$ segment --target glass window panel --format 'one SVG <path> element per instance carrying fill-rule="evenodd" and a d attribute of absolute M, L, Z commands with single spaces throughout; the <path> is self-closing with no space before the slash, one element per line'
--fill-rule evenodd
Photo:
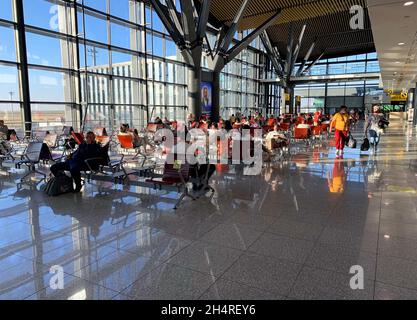
<path fill-rule="evenodd" d="M 72 125 L 72 118 L 73 110 L 70 105 L 42 104 L 31 104 L 32 116 L 32 121 L 34 124 L 34 129 L 39 128 L 44 128 L 50 126 L 61 126 L 67 124 Z"/>
<path fill-rule="evenodd" d="M 4 120 L 5 124 L 11 129 L 13 128 L 13 129 L 21 131 L 23 127 L 22 122 L 22 114 L 20 104 L 12 103 L 0 103 L 0 119 Z"/>
<path fill-rule="evenodd" d="M 310 69 L 310 75 L 326 75 L 327 71 L 327 66 L 325 65 L 317 65 Z"/>
<path fill-rule="evenodd" d="M 84 0 L 84 4 L 84 5 L 95 9 L 105 13 L 107 12 L 107 3 L 106 5 L 107 0 Z M 83 1 L 81 0 L 77 0 L 77 2 L 82 3 Z"/>
<path fill-rule="evenodd" d="M 167 39 L 165 43 L 166 45 L 166 58 L 169 59 L 174 60 L 181 61 L 181 54 L 177 48 L 176 44 L 172 41 L 168 40 Z"/>
<path fill-rule="evenodd" d="M 111 43 L 112 45 L 120 47 L 134 50 L 138 50 L 138 43 L 137 30 L 133 28 L 128 27 L 124 25 L 116 23 L 111 23 Z"/>
<path fill-rule="evenodd" d="M 309 95 L 313 97 L 320 96 L 324 96 L 325 94 L 325 86 L 323 85 L 312 86 L 314 85 L 310 86 Z"/>
<path fill-rule="evenodd" d="M 13 19 L 12 0 L 1 0 L 0 3 L 0 19 L 8 20 L 11 21 L 15 19 Z"/>
<path fill-rule="evenodd" d="M 175 83 L 176 72 L 175 65 L 171 63 L 167 63 L 167 82 Z"/>
<path fill-rule="evenodd" d="M 309 95 L 309 87 L 296 87 L 295 90 L 295 95 L 303 97 L 308 97 Z"/>
<path fill-rule="evenodd" d="M 361 73 L 365 72 L 365 67 L 366 63 L 364 62 L 358 62 L 354 63 L 348 63 L 346 64 L 346 68 L 345 72 L 349 74 L 350 73 Z"/>
<path fill-rule="evenodd" d="M 7 27 L 0 25 L 0 60 L 16 61 L 15 37 L 14 32 L 15 34 L 14 28 L 12 27 Z"/>
<path fill-rule="evenodd" d="M 141 104 L 142 102 L 141 98 L 143 93 L 142 90 L 142 86 L 140 82 L 132 80 L 119 78 L 113 78 L 113 92 L 114 102 L 117 104 Z"/>
<path fill-rule="evenodd" d="M 88 96 L 88 103 L 110 103 L 110 82 L 108 77 L 101 75 L 89 74 L 87 77 L 87 86 L 86 88 Z M 82 81 L 84 87 L 85 85 L 85 76 L 86 75 L 82 74 Z M 83 100 L 85 103 L 85 95 Z"/>
<path fill-rule="evenodd" d="M 165 105 L 165 96 L 164 85 L 162 84 L 155 83 L 154 88 L 155 105 Z"/>
<path fill-rule="evenodd" d="M 147 23 L 150 23 L 152 21 L 152 29 L 157 31 L 164 32 L 165 30 L 164 26 L 156 12 L 152 11 L 152 20 L 148 20 L 147 19 Z"/>
<path fill-rule="evenodd" d="M 87 39 L 92 40 L 106 44 L 108 43 L 107 30 L 107 22 L 105 17 L 106 16 L 85 14 L 85 35 Z"/>
<path fill-rule="evenodd" d="M 346 64 L 344 63 L 340 63 L 342 64 L 330 64 L 328 67 L 328 74 L 345 74 L 346 72 Z"/>
<path fill-rule="evenodd" d="M 171 106 L 176 104 L 175 99 L 175 86 L 173 85 L 167 85 L 167 105 L 171 105 Z"/>
<path fill-rule="evenodd" d="M 54 31 L 58 31 L 62 33 L 71 33 L 68 28 L 70 24 L 67 24 L 67 17 L 70 17 L 70 14 L 65 5 L 59 4 L 54 3 L 46 0 L 24 0 L 23 4 L 24 8 L 25 18 L 25 24 L 31 25 Z"/>
<path fill-rule="evenodd" d="M 150 60 L 148 60 L 147 65 L 148 75 L 148 79 L 153 79 L 154 75 L 153 68 L 153 62 Z"/>
<path fill-rule="evenodd" d="M 347 83 L 345 96 L 346 95 L 347 96 L 359 96 L 359 97 L 364 95 L 364 83 L 363 81 L 361 82 L 353 82 Z"/>
<path fill-rule="evenodd" d="M 335 113 L 340 107 L 340 106 L 344 104 L 344 97 L 327 97 L 327 104 L 326 106 L 331 114 Z"/>
<path fill-rule="evenodd" d="M 135 7 L 136 5 L 136 1 L 132 0 L 110 0 L 110 14 L 133 22 L 138 23 L 137 19 L 135 19 L 135 12 L 137 12 Z"/>
<path fill-rule="evenodd" d="M 143 65 L 144 61 L 138 56 L 120 52 L 116 51 L 112 51 L 113 74 L 121 76 L 131 77 L 136 78 L 140 78 L 144 76 L 144 72 L 141 66 Z M 120 69 L 123 67 L 123 70 Z"/>
<path fill-rule="evenodd" d="M 155 36 L 152 38 L 153 42 L 152 51 L 153 55 L 161 57 L 162 57 L 166 56 L 164 54 L 163 39 L 157 36 Z"/>
<path fill-rule="evenodd" d="M 338 84 L 329 84 L 328 87 L 327 95 L 330 96 L 344 96 L 345 94 L 345 83 L 342 83 Z"/>
<path fill-rule="evenodd" d="M 98 73 L 106 74 L 110 73 L 109 66 L 109 51 L 105 48 L 97 46 L 91 45 L 87 45 L 85 48 L 83 44 L 80 44 L 80 64 L 82 68 L 87 67 L 88 71 Z M 87 57 L 87 62 L 85 61 Z"/>
<path fill-rule="evenodd" d="M 6 66 L 0 65 L 0 100 L 11 101 L 16 101 L 20 100 L 19 97 L 19 84 L 18 71 L 16 67 L 12 66 Z"/>
<path fill-rule="evenodd" d="M 165 63 L 162 61 L 157 60 L 153 60 L 153 71 L 154 75 L 153 79 L 157 81 L 165 81 L 164 77 L 165 73 Z"/>
<path fill-rule="evenodd" d="M 72 102 L 72 92 L 71 77 L 68 73 L 41 70 L 33 69 L 29 69 L 30 93 L 32 101 L 65 102 Z"/>
<path fill-rule="evenodd" d="M 89 104 L 86 114 L 86 119 L 85 123 L 86 125 L 86 129 L 92 130 L 93 129 L 97 127 L 101 127 L 110 128 L 110 130 L 113 126 L 113 122 L 110 116 L 111 114 L 110 106 L 107 105 Z"/>
<path fill-rule="evenodd" d="M 380 66 L 378 61 L 369 61 L 367 64 L 367 72 L 380 72 Z"/>
<path fill-rule="evenodd" d="M 26 33 L 27 50 L 28 62 L 31 64 L 35 64 L 39 65 L 72 68 L 75 64 L 70 60 L 74 57 L 70 52 L 72 49 L 73 44 L 66 39 L 41 35 L 35 33 L 27 32 Z M 46 47 L 49 50 L 45 50 Z"/>
<path fill-rule="evenodd" d="M 346 97 L 345 100 L 345 105 L 349 107 L 350 108 L 363 108 L 363 106 L 364 102 L 363 97 Z"/>

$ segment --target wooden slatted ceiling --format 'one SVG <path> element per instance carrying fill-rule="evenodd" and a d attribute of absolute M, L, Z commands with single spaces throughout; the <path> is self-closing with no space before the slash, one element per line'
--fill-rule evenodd
<path fill-rule="evenodd" d="M 307 24 L 305 35 L 299 57 L 299 60 L 303 59 L 312 43 L 317 38 L 316 45 L 311 57 L 313 59 L 319 56 L 325 49 L 326 57 L 332 52 L 334 55 L 339 49 L 341 55 L 345 54 L 346 48 L 359 47 L 365 48 L 360 53 L 375 51 L 374 41 L 369 18 L 366 11 L 365 30 L 351 30 L 349 24 L 351 16 L 348 12 L 342 12 L 294 22 L 293 26 L 295 37 L 298 37 L 304 24 Z M 268 33 L 273 43 L 279 50 L 284 57 L 286 56 L 286 49 L 288 41 L 288 35 L 290 28 L 290 23 L 280 24 L 272 26 L 268 29 Z"/>
<path fill-rule="evenodd" d="M 348 12 L 353 5 L 360 5 L 366 8 L 366 0 L 251 0 L 246 11 L 243 19 L 239 26 L 240 30 L 252 29 L 260 25 L 266 18 L 270 16 L 279 9 L 283 10 L 283 14 L 277 21 L 278 24 L 285 23 L 317 17 L 344 11 Z M 210 10 L 213 15 L 219 20 L 225 23 L 230 23 L 244 0 L 212 0 Z"/>
<path fill-rule="evenodd" d="M 349 22 L 352 16 L 349 11 L 353 5 L 360 5 L 366 8 L 366 0 L 251 0 L 245 13 L 244 17 L 239 25 L 239 30 L 253 29 L 257 27 L 279 9 L 283 10 L 282 14 L 277 20 L 275 24 L 267 30 L 273 44 L 278 47 L 282 55 L 286 58 L 286 48 L 288 41 L 289 24 L 293 24 L 295 37 L 297 38 L 305 22 L 307 27 L 301 51 L 299 55 L 299 60 L 303 59 L 314 39 L 318 38 L 316 47 L 310 59 L 318 57 L 325 48 L 327 57 L 342 56 L 346 54 L 360 54 L 375 51 L 369 17 L 367 9 L 365 11 L 365 30 L 351 30 Z M 230 24 L 239 8 L 243 0 L 212 0 L 210 11 L 218 20 L 226 24 Z"/>

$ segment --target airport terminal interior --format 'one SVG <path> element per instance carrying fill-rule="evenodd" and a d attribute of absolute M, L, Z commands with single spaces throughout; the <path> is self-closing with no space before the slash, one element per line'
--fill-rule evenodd
<path fill-rule="evenodd" d="M 399 0 L 0 0 L 0 300 L 390 300 L 417 299 L 417 13 L 417 2 Z"/>

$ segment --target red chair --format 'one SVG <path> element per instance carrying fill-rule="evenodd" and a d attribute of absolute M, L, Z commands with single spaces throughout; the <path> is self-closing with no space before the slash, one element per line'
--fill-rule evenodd
<path fill-rule="evenodd" d="M 271 118 L 269 119 L 268 120 L 267 126 L 272 127 L 274 126 L 276 122 L 275 119 Z"/>
<path fill-rule="evenodd" d="M 329 124 L 321 124 L 321 130 L 324 131 L 328 131 L 329 127 Z"/>
<path fill-rule="evenodd" d="M 77 144 L 77 145 L 81 145 L 85 140 L 85 138 L 83 134 L 82 133 L 78 133 L 72 132 L 71 134 L 73 138 Z"/>
<path fill-rule="evenodd" d="M 283 131 L 289 131 L 291 127 L 291 124 L 289 123 L 283 122 L 285 123 L 281 123 L 280 125 L 280 129 Z"/>
<path fill-rule="evenodd" d="M 119 142 L 122 149 L 134 149 L 133 140 L 133 136 L 130 134 L 119 134 L 118 137 Z"/>
<path fill-rule="evenodd" d="M 307 128 L 295 128 L 294 130 L 294 134 L 293 138 L 296 140 L 303 140 L 310 139 L 311 135 L 311 130 Z"/>
<path fill-rule="evenodd" d="M 96 136 L 96 142 L 102 145 L 103 146 L 101 147 L 106 146 L 110 143 L 110 137 L 106 136 Z"/>
<path fill-rule="evenodd" d="M 270 132 L 271 131 L 273 131 L 273 127 L 266 125 L 267 126 L 262 126 L 263 132 L 263 134 L 266 134 Z"/>
<path fill-rule="evenodd" d="M 298 128 L 296 127 L 293 132 L 292 142 L 295 142 L 300 141 L 305 142 L 307 146 L 310 145 L 311 141 L 311 129 L 309 128 Z"/>
<path fill-rule="evenodd" d="M 313 139 L 317 139 L 322 140 L 323 134 L 323 132 L 321 126 L 319 125 L 320 126 L 316 126 L 312 127 L 312 133 Z"/>
<path fill-rule="evenodd" d="M 182 201 L 185 197 L 189 197 L 194 200 L 196 200 L 196 198 L 190 195 L 188 189 L 187 184 L 190 179 L 190 167 L 188 163 L 182 163 L 178 162 L 174 164 L 165 163 L 164 170 L 162 177 L 158 178 L 152 178 L 145 181 L 154 185 L 155 189 L 159 188 L 161 191 L 165 185 L 165 187 L 176 187 L 181 195 L 174 208 L 176 210 L 179 206 Z"/>

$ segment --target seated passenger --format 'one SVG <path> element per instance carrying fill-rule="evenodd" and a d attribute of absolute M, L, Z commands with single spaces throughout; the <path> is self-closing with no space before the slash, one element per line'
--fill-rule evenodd
<path fill-rule="evenodd" d="M 310 125 L 309 125 L 305 123 L 302 123 L 297 125 L 297 129 L 309 129 L 311 128 Z"/>
<path fill-rule="evenodd" d="M 12 148 L 9 142 L 4 139 L 0 139 L 0 155 L 4 156 L 8 154 L 9 154 L 10 151 L 12 151 Z"/>
<path fill-rule="evenodd" d="M 139 148 L 141 145 L 141 137 L 140 137 L 137 129 L 134 129 L 132 134 L 133 136 L 133 147 L 135 148 Z"/>
<path fill-rule="evenodd" d="M 4 120 L 0 120 L 0 139 L 6 140 L 8 135 L 9 130 L 7 126 L 6 124 L 5 126 Z"/>
<path fill-rule="evenodd" d="M 233 128 L 232 123 L 228 120 L 226 121 L 225 121 L 224 125 L 224 129 L 228 132 L 232 130 Z"/>
<path fill-rule="evenodd" d="M 89 169 L 85 163 L 85 160 L 93 158 L 102 158 L 104 162 L 106 157 L 108 157 L 106 148 L 101 148 L 96 141 L 96 135 L 92 132 L 88 132 L 86 137 L 86 141 L 82 143 L 76 151 L 71 155 L 67 161 L 55 164 L 51 167 L 51 171 L 54 176 L 60 175 L 65 171 L 70 171 L 72 177 L 76 186 L 74 192 L 78 193 L 82 190 L 81 179 L 81 171 Z M 102 162 L 98 161 L 95 163 L 89 165 L 94 165 L 93 169 L 98 168 L 98 166 L 102 164 Z"/>
<path fill-rule="evenodd" d="M 130 129 L 128 124 L 122 124 L 120 128 L 120 133 L 128 133 Z"/>
<path fill-rule="evenodd" d="M 276 125 L 274 126 L 274 130 L 268 133 L 265 139 L 268 141 L 269 140 L 274 139 L 278 139 L 286 141 L 288 141 L 288 139 L 283 133 L 279 131 L 279 127 L 280 126 Z"/>

